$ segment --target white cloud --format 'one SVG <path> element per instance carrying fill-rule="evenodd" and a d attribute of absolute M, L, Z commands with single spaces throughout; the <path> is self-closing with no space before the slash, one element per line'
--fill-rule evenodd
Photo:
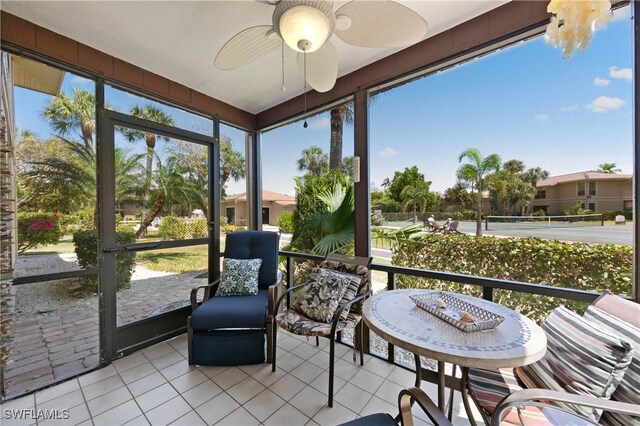
<path fill-rule="evenodd" d="M 589 104 L 585 105 L 585 108 L 593 112 L 602 113 L 609 112 L 607 111 L 618 109 L 625 105 L 625 101 L 619 98 L 615 97 L 600 96 L 594 100 Z"/>
<path fill-rule="evenodd" d="M 611 78 L 618 79 L 622 79 L 631 81 L 632 79 L 632 69 L 630 68 L 619 68 L 615 66 L 613 66 L 609 68 L 609 75 Z"/>
<path fill-rule="evenodd" d="M 560 108 L 561 111 L 566 112 L 573 112 L 578 110 L 579 106 L 578 104 L 573 104 L 575 105 L 565 106 Z"/>
<path fill-rule="evenodd" d="M 391 147 L 387 147 L 382 150 L 378 152 L 378 156 L 383 157 L 383 158 L 397 156 L 399 155 L 398 151 Z"/>
<path fill-rule="evenodd" d="M 610 84 L 610 80 L 602 78 L 596 77 L 593 82 L 594 85 L 600 87 L 604 87 L 609 85 Z"/>
<path fill-rule="evenodd" d="M 86 84 L 92 82 L 92 80 L 79 76 L 74 76 L 71 80 L 71 82 L 79 85 Z"/>
<path fill-rule="evenodd" d="M 534 117 L 535 120 L 540 122 L 544 122 L 548 121 L 550 117 L 549 114 L 539 114 Z"/>
<path fill-rule="evenodd" d="M 313 122 L 309 123 L 309 128 L 314 129 L 322 129 L 326 128 L 330 126 L 330 118 L 325 117 L 321 119 L 312 121 Z"/>

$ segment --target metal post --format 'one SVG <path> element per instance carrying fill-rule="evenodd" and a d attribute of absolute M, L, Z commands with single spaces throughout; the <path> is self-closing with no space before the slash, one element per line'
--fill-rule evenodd
<path fill-rule="evenodd" d="M 208 146 L 209 171 L 208 175 L 209 185 L 209 198 L 208 202 L 209 214 L 209 237 L 210 239 L 208 251 L 208 282 L 210 283 L 216 280 L 220 277 L 220 226 L 219 219 L 221 214 L 220 209 L 221 194 L 220 179 L 220 120 L 216 117 L 213 122 L 213 130 L 214 144 Z"/>
<path fill-rule="evenodd" d="M 369 191 L 370 187 L 369 166 L 368 123 L 368 105 L 369 95 L 366 90 L 359 90 L 355 93 L 354 100 L 354 156 L 360 157 L 360 181 L 355 184 L 355 256 L 369 257 L 371 253 L 370 238 L 370 196 Z"/>
<path fill-rule="evenodd" d="M 286 257 L 286 261 L 287 283 L 287 289 L 293 288 L 294 284 L 294 259 L 291 257 Z M 291 306 L 291 293 L 287 293 L 287 298 L 286 296 L 287 305 L 288 310 Z"/>
<path fill-rule="evenodd" d="M 494 288 L 490 287 L 483 286 L 483 299 L 490 301 L 493 301 L 493 289 Z"/>
<path fill-rule="evenodd" d="M 257 230 L 262 230 L 262 216 L 261 171 L 260 164 L 261 160 L 260 151 L 259 132 L 247 132 L 245 142 L 247 157 L 247 210 L 247 223 L 248 229 Z"/>
<path fill-rule="evenodd" d="M 640 175 L 640 131 L 638 119 L 638 114 L 640 111 L 640 96 L 638 92 L 638 87 L 640 80 L 640 67 L 634 66 L 634 78 L 633 82 L 634 112 L 632 115 L 633 119 L 634 162 L 633 185 L 633 218 L 634 236 L 633 240 L 634 254 L 632 298 L 640 304 L 640 292 L 639 285 L 640 277 L 638 271 L 640 264 L 640 251 L 637 246 L 640 242 L 640 186 L 637 181 Z M 632 2 L 633 12 L 634 38 L 634 63 L 637 64 L 640 58 L 640 20 L 637 15 L 640 10 L 639 2 L 637 0 Z"/>

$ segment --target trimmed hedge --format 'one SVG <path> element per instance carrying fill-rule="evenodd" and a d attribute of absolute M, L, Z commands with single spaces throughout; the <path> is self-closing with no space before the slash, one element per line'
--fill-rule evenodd
<path fill-rule="evenodd" d="M 96 231 L 90 230 L 78 231 L 73 234 L 73 241 L 78 263 L 82 268 L 96 268 L 98 265 L 98 235 Z M 116 257 L 116 290 L 130 287 L 131 276 L 135 267 L 136 252 L 119 252 Z M 136 241 L 134 232 L 116 231 L 116 244 L 121 245 L 125 245 L 135 243 Z M 97 291 L 98 287 L 98 280 L 96 276 L 81 277 L 83 286 L 92 291 Z"/>
<path fill-rule="evenodd" d="M 601 245 L 582 243 L 568 243 L 537 238 L 516 238 L 478 237 L 466 235 L 441 235 L 429 234 L 414 242 L 400 242 L 394 250 L 393 264 L 408 267 L 466 274 L 471 275 L 601 292 L 607 289 L 618 294 L 632 294 L 632 247 L 609 244 Z M 586 304 L 536 295 L 500 290 L 494 290 L 494 301 L 505 305 L 537 321 L 541 321 L 556 307 L 562 304 L 579 313 L 586 309 Z M 397 283 L 398 288 L 431 288 L 481 296 L 482 287 L 399 275 Z"/>

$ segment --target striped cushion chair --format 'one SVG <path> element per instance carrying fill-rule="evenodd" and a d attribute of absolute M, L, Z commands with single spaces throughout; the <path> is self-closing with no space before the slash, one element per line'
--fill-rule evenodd
<path fill-rule="evenodd" d="M 594 306 L 590 306 L 585 313 L 584 318 L 603 327 L 613 333 L 618 333 L 630 342 L 633 346 L 633 358 L 620 383 L 611 396 L 611 401 L 618 401 L 633 404 L 640 407 L 640 327 L 633 325 L 614 316 L 599 308 L 597 302 Z M 605 411 L 600 419 L 600 423 L 604 425 L 615 426 L 640 426 L 640 417 L 636 416 L 635 417 L 622 413 Z M 634 304 L 633 309 L 623 309 L 625 313 L 633 312 L 634 307 L 636 311 L 635 319 L 636 323 L 640 322 L 640 306 Z"/>
<path fill-rule="evenodd" d="M 590 398 L 609 399 L 620 383 L 632 359 L 632 346 L 626 339 L 618 334 L 614 334 L 563 307 L 559 307 L 550 314 L 542 327 L 547 336 L 548 345 L 545 357 L 536 363 L 524 367 L 496 372 L 481 370 L 470 370 L 469 375 L 470 394 L 479 406 L 487 424 L 504 397 L 523 389 L 543 389 L 562 394 L 574 394 Z M 602 410 L 587 406 L 555 402 L 555 404 L 584 418 L 597 422 L 601 415 Z M 534 407 L 518 414 L 529 418 L 531 424 L 545 424 L 542 413 Z M 505 423 L 521 424 L 517 414 L 509 414 L 505 419 Z"/>

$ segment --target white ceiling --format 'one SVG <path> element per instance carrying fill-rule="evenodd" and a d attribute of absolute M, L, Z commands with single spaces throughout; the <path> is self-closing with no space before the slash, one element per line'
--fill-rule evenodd
<path fill-rule="evenodd" d="M 251 113 L 257 113 L 303 93 L 303 80 L 297 68 L 294 51 L 286 48 L 285 57 L 286 91 L 281 91 L 281 58 L 279 49 L 251 63 L 230 71 L 219 70 L 212 65 L 217 53 L 227 40 L 247 27 L 270 24 L 274 7 L 253 0 L 219 1 L 3 1 L 1 9 L 41 26 L 199 91 Z M 427 38 L 504 4 L 509 0 L 439 0 L 410 0 L 400 2 L 422 15 L 429 24 Z M 378 49 L 354 47 L 333 36 L 331 40 L 337 48 L 339 67 L 338 75 L 342 76 L 393 53 L 400 49 Z M 335 1 L 334 10 L 346 2 Z"/>

